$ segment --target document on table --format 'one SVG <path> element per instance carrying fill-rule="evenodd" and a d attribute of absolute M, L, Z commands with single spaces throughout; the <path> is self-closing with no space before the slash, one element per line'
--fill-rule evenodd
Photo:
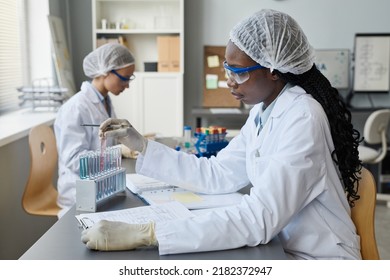
<path fill-rule="evenodd" d="M 160 181 L 138 174 L 126 174 L 126 181 L 128 189 L 139 197 L 146 203 L 150 205 L 157 205 L 174 201 L 180 202 L 182 204 L 190 210 L 220 207 L 232 205 L 240 203 L 243 194 L 237 192 L 225 194 L 204 194 L 192 192 L 179 187 L 170 185 Z"/>
<path fill-rule="evenodd" d="M 112 211 L 92 213 L 87 213 L 76 215 L 76 218 L 80 224 L 84 228 L 88 228 L 92 226 L 101 220 L 117 221 L 136 224 L 140 224 L 147 223 L 153 220 L 156 224 L 166 222 L 171 220 L 188 218 L 195 216 L 189 210 L 180 203 L 175 201 L 170 201 L 172 202 L 157 205 L 136 207 L 127 209 Z"/>
<path fill-rule="evenodd" d="M 169 189 L 173 189 L 177 188 L 177 187 L 155 179 L 142 175 L 134 173 L 130 174 L 126 174 L 126 185 L 129 190 L 133 193 L 136 194 L 140 194 L 143 192 L 148 191 L 152 191 Z"/>

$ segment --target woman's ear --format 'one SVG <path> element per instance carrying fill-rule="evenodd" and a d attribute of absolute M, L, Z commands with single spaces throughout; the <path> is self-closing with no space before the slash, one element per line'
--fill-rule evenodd
<path fill-rule="evenodd" d="M 274 71 L 270 72 L 268 72 L 268 76 L 269 74 L 268 78 L 270 78 L 270 79 L 275 81 L 279 80 L 280 76 L 279 78 L 278 74 Z"/>

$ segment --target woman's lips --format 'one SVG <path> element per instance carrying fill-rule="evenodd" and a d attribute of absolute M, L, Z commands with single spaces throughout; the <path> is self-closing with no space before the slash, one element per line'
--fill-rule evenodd
<path fill-rule="evenodd" d="M 240 100 L 244 98 L 244 95 L 237 93 L 232 91 L 231 94 L 238 100 Z"/>

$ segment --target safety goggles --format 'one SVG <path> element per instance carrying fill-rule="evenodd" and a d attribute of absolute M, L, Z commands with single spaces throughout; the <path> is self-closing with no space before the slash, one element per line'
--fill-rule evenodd
<path fill-rule="evenodd" d="M 131 75 L 130 78 L 125 77 L 121 75 L 115 70 L 111 70 L 111 74 L 112 73 L 118 77 L 122 82 L 122 83 L 126 84 L 135 79 L 135 75 Z"/>
<path fill-rule="evenodd" d="M 222 62 L 228 77 L 229 78 L 238 84 L 241 84 L 247 81 L 250 77 L 249 71 L 250 72 L 259 69 L 266 68 L 259 64 L 252 66 L 248 67 L 240 68 L 233 67 L 228 65 L 226 61 Z"/>

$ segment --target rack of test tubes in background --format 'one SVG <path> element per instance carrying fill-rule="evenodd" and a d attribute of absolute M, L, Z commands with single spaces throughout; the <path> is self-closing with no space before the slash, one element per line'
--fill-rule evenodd
<path fill-rule="evenodd" d="M 215 156 L 219 151 L 227 146 L 229 142 L 226 138 L 227 132 L 225 127 L 214 126 L 206 127 L 199 127 L 195 129 L 194 137 L 192 137 L 192 131 L 191 126 L 184 126 L 184 135 L 183 140 L 182 147 L 176 147 L 176 150 L 181 150 L 185 152 L 194 154 L 199 157 L 208 157 Z"/>
<path fill-rule="evenodd" d="M 82 211 L 95 212 L 98 204 L 104 201 L 118 193 L 124 191 L 126 187 L 126 170 L 121 165 L 121 150 L 120 145 L 115 145 L 117 146 L 108 147 L 102 150 L 88 151 L 79 156 L 80 170 L 80 179 L 76 181 L 76 209 Z"/>

